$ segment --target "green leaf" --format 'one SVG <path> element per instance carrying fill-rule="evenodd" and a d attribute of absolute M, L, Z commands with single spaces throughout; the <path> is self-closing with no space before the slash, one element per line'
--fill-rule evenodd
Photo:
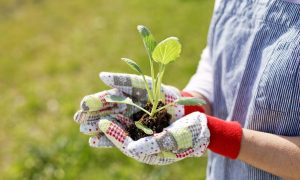
<path fill-rule="evenodd" d="M 152 58 L 157 62 L 164 64 L 167 64 L 173 61 L 180 56 L 181 50 L 181 45 L 177 37 L 169 37 L 158 44 L 155 48 L 152 54 Z"/>
<path fill-rule="evenodd" d="M 128 97 L 119 96 L 113 95 L 107 95 L 106 97 L 105 95 L 105 100 L 108 102 L 116 103 L 120 103 L 133 105 L 134 104 L 132 100 L 133 99 L 131 99 Z"/>
<path fill-rule="evenodd" d="M 205 100 L 199 98 L 189 97 L 182 97 L 178 99 L 174 102 L 177 104 L 184 105 L 202 105 L 206 104 Z"/>
<path fill-rule="evenodd" d="M 138 73 L 141 74 L 143 74 L 141 69 L 138 64 L 134 61 L 130 59 L 126 58 L 121 58 L 121 60 L 127 63 L 130 67 L 132 69 Z"/>
<path fill-rule="evenodd" d="M 137 29 L 141 36 L 145 47 L 149 54 L 151 55 L 153 51 L 157 44 L 154 38 L 154 36 L 153 36 L 148 28 L 142 25 L 138 25 L 137 28 Z"/>
<path fill-rule="evenodd" d="M 139 121 L 135 121 L 135 124 L 138 129 L 140 129 L 145 133 L 149 135 L 152 135 L 153 134 L 153 130 L 152 130 L 144 125 Z"/>

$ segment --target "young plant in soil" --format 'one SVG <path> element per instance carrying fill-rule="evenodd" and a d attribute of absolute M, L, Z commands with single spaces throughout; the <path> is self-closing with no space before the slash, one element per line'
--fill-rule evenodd
<path fill-rule="evenodd" d="M 151 73 L 152 87 L 150 87 L 141 69 L 138 64 L 134 61 L 130 59 L 126 58 L 121 59 L 128 64 L 134 71 L 142 77 L 148 96 L 148 102 L 145 107 L 141 107 L 133 102 L 129 97 L 113 96 L 106 96 L 106 101 L 108 102 L 121 103 L 131 105 L 136 107 L 141 110 L 131 116 L 135 123 L 125 128 L 131 138 L 135 140 L 157 133 L 162 132 L 163 128 L 170 126 L 171 115 L 167 111 L 166 107 L 172 106 L 176 104 L 185 105 L 201 105 L 205 103 L 202 99 L 182 97 L 169 104 L 165 104 L 162 100 L 161 95 L 161 88 L 162 80 L 165 70 L 167 64 L 176 60 L 180 56 L 181 50 L 181 45 L 177 37 L 169 37 L 162 41 L 158 43 L 155 40 L 149 29 L 142 25 L 137 26 L 138 31 L 141 36 L 146 50 L 148 55 L 150 66 Z M 157 63 L 158 67 L 157 72 L 155 75 L 154 63 Z"/>

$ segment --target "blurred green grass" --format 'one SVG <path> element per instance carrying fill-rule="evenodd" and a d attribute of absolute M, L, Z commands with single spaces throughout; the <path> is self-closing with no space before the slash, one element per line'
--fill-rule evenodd
<path fill-rule="evenodd" d="M 159 41 L 168 36 L 178 36 L 183 45 L 183 52 L 180 59 L 168 67 L 164 82 L 182 89 L 195 71 L 201 50 L 205 46 L 208 27 L 213 7 L 213 0 L 176 0 L 172 1 L 164 0 L 157 1 L 119 0 L 110 1 L 100 0 L 85 1 L 81 0 L 64 1 L 52 0 L 0 0 L 0 88 L 1 92 L 0 111 L 1 116 L 0 137 L 0 174 L 3 179 L 127 179 L 205 179 L 206 158 L 196 159 L 187 159 L 172 165 L 161 167 L 144 165 L 128 158 L 116 150 L 106 149 L 93 149 L 88 146 L 88 137 L 79 133 L 79 126 L 72 121 L 73 113 L 77 110 L 81 98 L 85 95 L 100 91 L 107 88 L 98 78 L 98 72 L 103 71 L 108 71 L 132 73 L 128 67 L 120 61 L 120 57 L 129 57 L 135 59 L 149 75 L 147 58 L 141 41 L 136 29 L 136 25 L 143 24 L 149 27 Z"/>

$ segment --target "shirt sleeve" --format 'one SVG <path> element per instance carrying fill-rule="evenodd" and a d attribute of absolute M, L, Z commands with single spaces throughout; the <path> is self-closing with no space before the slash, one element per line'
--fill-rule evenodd
<path fill-rule="evenodd" d="M 183 91 L 191 91 L 199 93 L 204 96 L 211 102 L 213 102 L 213 95 L 212 97 L 213 89 L 213 71 L 211 59 L 210 54 L 210 48 L 208 45 L 203 51 L 201 55 L 200 61 L 196 72 L 191 78 L 189 82 Z M 215 0 L 214 11 L 214 12 L 219 8 L 220 2 L 222 0 Z"/>
<path fill-rule="evenodd" d="M 220 1 L 222 0 L 215 0 L 214 9 L 214 11 L 216 11 L 220 4 Z"/>
<path fill-rule="evenodd" d="M 211 103 L 213 100 L 212 96 L 213 88 L 213 71 L 211 59 L 210 54 L 210 50 L 208 46 L 203 50 L 203 51 L 201 55 L 200 61 L 196 72 L 191 78 L 189 82 L 183 91 L 191 92 L 191 91 L 199 93 L 206 97 Z"/>

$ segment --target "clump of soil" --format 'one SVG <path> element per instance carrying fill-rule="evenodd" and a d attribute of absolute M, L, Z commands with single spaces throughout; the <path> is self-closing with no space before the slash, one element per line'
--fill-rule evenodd
<path fill-rule="evenodd" d="M 154 133 L 158 133 L 162 132 L 164 128 L 168 127 L 170 125 L 170 121 L 172 116 L 168 113 L 166 109 L 162 109 L 162 110 L 158 112 L 152 117 L 151 117 L 143 111 L 139 111 L 133 114 L 131 118 L 135 121 L 139 121 L 144 125 L 153 130 Z M 136 127 L 134 123 L 127 127 L 126 126 L 126 130 L 131 138 L 134 140 L 138 140 L 138 139 L 151 135 L 149 135 L 145 133 L 141 130 Z M 151 103 L 147 103 L 145 107 L 143 108 L 150 112 L 152 108 L 152 104 Z M 164 106 L 165 105 L 164 103 L 160 101 L 157 107 L 157 109 Z"/>

